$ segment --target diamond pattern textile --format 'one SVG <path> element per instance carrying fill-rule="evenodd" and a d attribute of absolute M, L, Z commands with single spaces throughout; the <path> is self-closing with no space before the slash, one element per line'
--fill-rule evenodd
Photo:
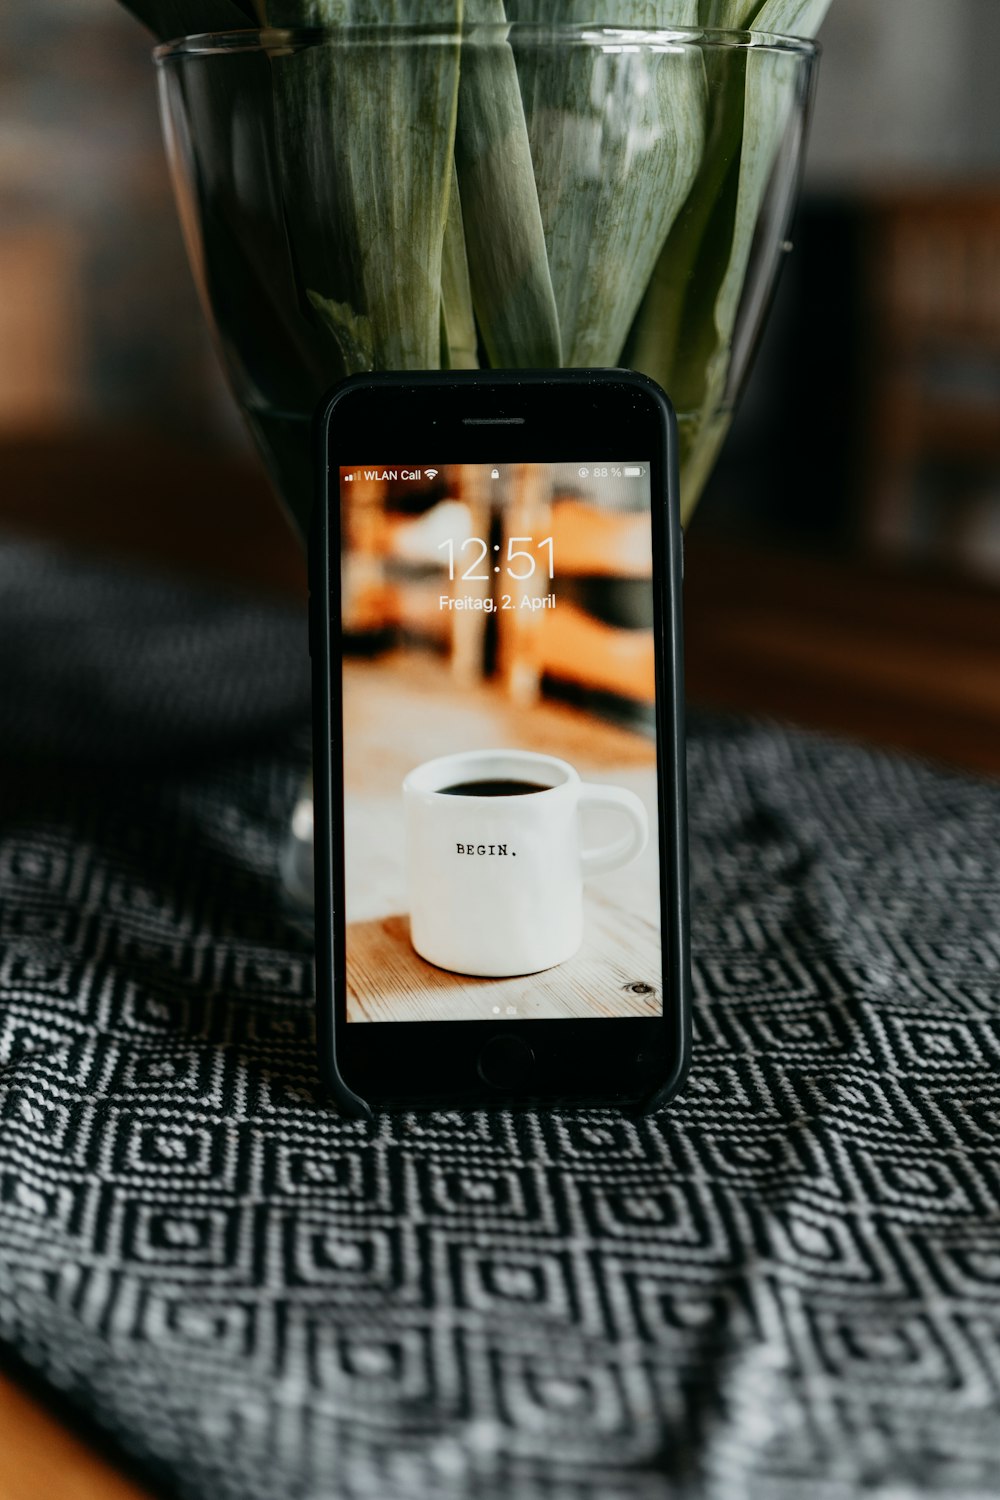
<path fill-rule="evenodd" d="M 0 1341 L 126 1451 L 166 1493 L 202 1500 L 834 1500 L 944 1496 L 983 1500 L 1000 1492 L 1000 790 L 909 761 L 767 726 L 696 722 L 690 741 L 695 1027 L 693 1070 L 682 1098 L 639 1123 L 602 1113 L 393 1116 L 370 1126 L 338 1118 L 318 1097 L 313 1058 L 310 942 L 279 899 L 278 852 L 307 757 L 308 676 L 300 617 L 6 546 L 0 562 Z"/>

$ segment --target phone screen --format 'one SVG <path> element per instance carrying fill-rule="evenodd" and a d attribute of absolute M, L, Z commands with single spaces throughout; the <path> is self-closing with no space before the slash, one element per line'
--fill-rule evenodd
<path fill-rule="evenodd" d="M 339 686 L 342 696 L 345 963 L 347 1023 L 510 1021 L 658 1017 L 664 1013 L 656 724 L 657 652 L 649 459 L 623 455 L 620 461 L 370 464 L 339 468 L 342 657 Z"/>

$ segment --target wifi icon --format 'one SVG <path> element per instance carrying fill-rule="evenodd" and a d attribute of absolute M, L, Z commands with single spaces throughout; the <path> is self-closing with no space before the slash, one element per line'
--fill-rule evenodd
<path fill-rule="evenodd" d="M 425 477 L 432 480 L 436 477 L 439 471 L 435 468 L 428 468 L 424 470 Z"/>

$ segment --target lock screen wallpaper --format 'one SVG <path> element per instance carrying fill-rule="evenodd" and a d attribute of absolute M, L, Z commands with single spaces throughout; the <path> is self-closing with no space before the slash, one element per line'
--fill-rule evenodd
<path fill-rule="evenodd" d="M 343 704 L 347 1015 L 350 1022 L 509 1020 L 660 1015 L 662 1002 L 650 480 L 646 461 L 623 454 L 621 463 L 371 464 L 340 469 L 343 675 L 331 685 Z"/>

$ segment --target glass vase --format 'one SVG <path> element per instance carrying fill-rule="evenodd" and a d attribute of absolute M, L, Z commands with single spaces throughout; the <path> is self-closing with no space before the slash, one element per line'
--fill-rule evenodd
<path fill-rule="evenodd" d="M 742 32 L 516 24 L 448 29 L 394 25 L 301 31 L 259 30 L 184 38 L 156 49 L 162 117 L 180 219 L 200 295 L 233 391 L 291 522 L 305 542 L 315 487 L 311 423 L 321 396 L 340 379 L 359 370 L 630 365 L 657 379 L 671 397 L 679 420 L 683 519 L 689 519 L 723 441 L 770 304 L 799 182 L 816 52 L 811 41 Z M 310 804 L 306 790 L 296 812 L 283 866 L 286 889 L 304 903 L 310 896 Z"/>

